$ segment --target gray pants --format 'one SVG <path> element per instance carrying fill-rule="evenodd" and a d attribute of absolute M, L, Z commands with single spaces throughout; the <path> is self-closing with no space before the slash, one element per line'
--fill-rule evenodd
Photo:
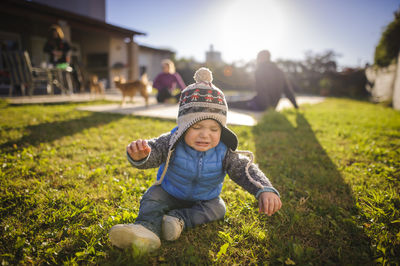
<path fill-rule="evenodd" d="M 141 199 L 139 213 L 137 218 L 135 224 L 140 224 L 152 231 L 159 236 L 161 235 L 161 231 L 162 219 L 165 214 L 179 218 L 184 221 L 185 228 L 189 228 L 198 225 L 221 219 L 225 216 L 226 209 L 224 201 L 219 197 L 205 201 L 186 201 L 174 197 L 165 191 L 160 185 L 149 187 Z"/>

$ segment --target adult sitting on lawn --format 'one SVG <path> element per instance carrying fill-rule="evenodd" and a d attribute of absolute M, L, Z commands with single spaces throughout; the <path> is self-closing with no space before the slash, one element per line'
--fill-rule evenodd
<path fill-rule="evenodd" d="M 177 86 L 182 90 L 186 87 L 184 82 L 179 74 L 175 72 L 175 67 L 173 62 L 168 59 L 162 60 L 162 68 L 163 72 L 158 75 L 155 79 L 152 86 L 158 90 L 157 99 L 158 103 L 162 103 L 166 101 L 171 98 L 175 98 L 178 102 L 180 97 L 180 93 L 174 95 L 172 94 L 174 90 Z"/>
<path fill-rule="evenodd" d="M 183 90 L 180 100 L 177 120 L 178 124 L 172 131 L 149 141 L 143 140 L 137 140 L 130 143 L 127 148 L 127 156 L 132 166 L 142 169 L 158 167 L 157 181 L 144 194 L 140 203 L 139 213 L 134 224 L 121 224 L 113 226 L 110 231 L 109 236 L 112 244 L 120 248 L 126 248 L 134 246 L 143 251 L 150 251 L 160 248 L 160 235 L 169 242 L 179 238 L 183 229 L 189 228 L 213 221 L 223 219 L 226 209 L 225 203 L 220 196 L 224 179 L 226 174 L 239 185 L 255 196 L 259 203 L 259 212 L 271 215 L 280 209 L 282 204 L 277 191 L 262 171 L 250 160 L 240 154 L 247 154 L 253 159 L 252 152 L 235 151 L 238 145 L 237 137 L 226 125 L 226 121 L 228 109 L 223 92 L 212 84 L 212 72 L 205 68 L 200 68 L 195 74 L 194 78 L 196 82 Z"/>
<path fill-rule="evenodd" d="M 277 67 L 276 64 L 270 61 L 270 52 L 266 50 L 258 52 L 257 59 L 257 67 L 255 73 L 255 89 L 257 93 L 252 99 L 248 100 L 227 102 L 230 108 L 235 108 L 256 111 L 263 111 L 269 108 L 276 108 L 283 92 L 296 109 L 298 106 L 291 85 L 284 72 Z"/>

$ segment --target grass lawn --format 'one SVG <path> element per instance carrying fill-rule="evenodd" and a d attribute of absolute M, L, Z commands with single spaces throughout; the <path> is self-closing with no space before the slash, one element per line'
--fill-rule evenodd
<path fill-rule="evenodd" d="M 400 264 L 400 113 L 389 108 L 360 101 L 341 99 L 328 99 L 323 103 L 301 107 L 300 111 L 267 112 L 257 127 L 230 127 L 239 135 L 239 149 L 252 150 L 256 155 L 256 161 L 281 193 L 284 208 L 272 217 L 259 215 L 255 198 L 227 178 L 221 195 L 227 206 L 225 220 L 204 225 L 184 232 L 179 240 L 171 243 L 163 243 L 161 249 L 150 255 L 141 255 L 132 250 L 122 251 L 109 245 L 108 230 L 117 223 L 133 223 L 137 215 L 140 197 L 154 181 L 157 169 L 141 170 L 131 168 L 125 156 L 125 147 L 133 139 L 155 137 L 175 126 L 175 122 L 129 116 L 85 112 L 74 110 L 79 104 L 13 106 L 0 101 L 0 181 L 0 260 L 2 264 L 122 264 L 277 264 L 296 265 Z"/>

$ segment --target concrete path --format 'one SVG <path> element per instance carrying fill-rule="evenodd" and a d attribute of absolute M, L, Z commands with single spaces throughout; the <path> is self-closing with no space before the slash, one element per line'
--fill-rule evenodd
<path fill-rule="evenodd" d="M 178 104 L 158 104 L 154 96 L 150 96 L 148 108 L 145 106 L 143 98 L 139 96 L 136 96 L 133 103 L 126 103 L 123 107 L 118 103 L 112 104 L 96 105 L 80 107 L 77 110 L 96 112 L 104 112 L 158 118 L 176 120 L 178 112 Z M 13 104 L 30 104 L 53 103 L 76 102 L 84 102 L 102 99 L 119 102 L 121 101 L 122 97 L 119 91 L 115 90 L 111 90 L 104 96 L 94 96 L 88 93 L 68 95 L 48 95 L 27 97 L 17 97 L 5 98 Z M 263 112 L 246 111 L 235 109 L 229 109 L 227 124 L 236 125 L 241 125 L 252 126 L 256 125 L 258 120 L 262 117 Z M 299 105 L 306 104 L 315 104 L 323 101 L 325 97 L 311 96 L 297 96 L 296 99 Z M 279 103 L 276 109 L 279 111 L 286 108 L 292 108 L 290 101 L 286 98 L 282 98 Z"/>
<path fill-rule="evenodd" d="M 122 106 L 118 104 L 113 104 L 90 106 L 80 107 L 79 110 L 97 112 L 106 112 L 148 117 L 152 117 L 165 119 L 176 120 L 178 112 L 178 104 L 157 104 L 155 99 L 151 99 L 150 103 L 148 107 L 145 106 L 143 101 L 139 101 L 135 103 L 129 103 Z M 252 126 L 256 125 L 258 120 L 262 117 L 263 112 L 245 111 L 237 109 L 229 109 L 227 123 L 233 125 L 241 125 Z M 307 103 L 312 104 L 322 102 L 325 98 L 314 96 L 300 96 L 296 98 L 299 105 Z M 282 98 L 277 107 L 277 111 L 287 108 L 291 108 L 292 106 L 290 102 L 287 98 Z M 134 99 L 137 101 L 139 96 Z"/>

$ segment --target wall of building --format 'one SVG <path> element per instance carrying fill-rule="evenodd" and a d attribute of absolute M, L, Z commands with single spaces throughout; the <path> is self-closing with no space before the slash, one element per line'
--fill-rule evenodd
<path fill-rule="evenodd" d="M 138 61 L 140 71 L 142 72 L 146 72 L 148 76 L 149 80 L 153 80 L 156 76 L 161 70 L 161 66 L 159 66 L 160 63 L 157 64 L 157 58 L 154 54 L 149 51 L 143 51 L 139 49 L 139 63 Z M 144 73 L 139 73 L 142 74 Z"/>
<path fill-rule="evenodd" d="M 45 37 L 35 36 L 30 37 L 31 42 L 31 46 L 30 53 L 31 61 L 32 65 L 37 67 L 42 66 L 46 66 L 47 62 L 49 61 L 49 57 L 43 50 L 44 47 L 47 40 Z"/>
<path fill-rule="evenodd" d="M 397 63 L 398 61 L 396 75 L 394 83 L 393 92 L 393 101 L 392 99 L 393 108 L 397 110 L 400 110 L 400 51 L 398 57 Z"/>
<path fill-rule="evenodd" d="M 372 101 L 377 102 L 383 102 L 392 103 L 394 109 L 400 110 L 400 52 L 396 63 L 384 68 L 377 68 L 373 66 L 366 69 L 366 74 L 367 78 L 371 85 L 366 89 L 371 93 Z"/>
<path fill-rule="evenodd" d="M 140 45 L 139 47 L 139 56 L 138 60 L 139 70 L 141 69 L 145 69 L 149 80 L 153 81 L 158 74 L 162 71 L 162 68 L 161 63 L 163 59 L 170 59 L 172 54 L 172 53 L 167 52 L 163 51 L 158 51 L 154 49 L 140 48 Z"/>
<path fill-rule="evenodd" d="M 108 88 L 110 84 L 109 67 L 109 52 L 110 38 L 106 36 L 100 36 L 95 34 L 85 33 L 87 34 L 82 34 L 78 37 L 80 45 L 82 58 L 82 62 L 85 67 L 85 69 L 89 75 L 95 74 L 101 79 L 106 79 L 106 85 Z"/>

